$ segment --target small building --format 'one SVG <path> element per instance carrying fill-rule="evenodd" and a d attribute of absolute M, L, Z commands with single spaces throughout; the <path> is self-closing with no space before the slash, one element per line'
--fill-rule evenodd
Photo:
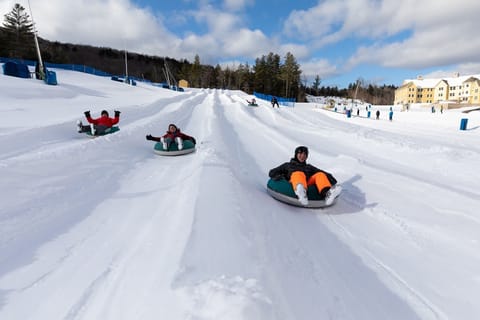
<path fill-rule="evenodd" d="M 187 80 L 182 79 L 182 80 L 179 81 L 178 86 L 184 88 L 188 88 L 189 86 L 189 84 Z"/>

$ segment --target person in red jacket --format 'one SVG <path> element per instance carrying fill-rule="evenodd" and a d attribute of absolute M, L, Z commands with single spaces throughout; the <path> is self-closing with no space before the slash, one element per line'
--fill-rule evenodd
<path fill-rule="evenodd" d="M 189 140 L 196 144 L 196 140 L 192 137 L 181 132 L 181 130 L 174 124 L 169 124 L 167 133 L 160 137 L 155 137 L 150 134 L 146 136 L 146 140 L 161 142 L 164 150 L 168 150 L 171 143 L 174 141 L 176 142 L 179 150 L 183 149 L 183 140 Z"/>
<path fill-rule="evenodd" d="M 95 119 L 91 117 L 90 111 L 85 111 L 84 113 L 87 120 L 90 125 L 83 125 L 81 121 L 77 121 L 77 127 L 79 133 L 86 132 L 91 132 L 92 135 L 101 134 L 105 133 L 105 130 L 111 127 L 119 122 L 120 112 L 115 110 L 114 113 L 115 114 L 114 118 L 110 118 L 108 113 L 105 109 L 101 113 L 101 117 Z"/>

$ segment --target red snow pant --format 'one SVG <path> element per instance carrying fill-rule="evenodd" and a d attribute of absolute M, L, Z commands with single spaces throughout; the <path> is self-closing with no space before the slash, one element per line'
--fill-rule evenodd
<path fill-rule="evenodd" d="M 311 176 L 307 181 L 305 173 L 301 171 L 296 171 L 291 174 L 290 181 L 295 191 L 298 184 L 302 184 L 307 191 L 308 186 L 312 185 L 316 186 L 319 193 L 321 193 L 323 189 L 332 187 L 331 183 L 325 173 L 321 172 L 318 172 Z"/>

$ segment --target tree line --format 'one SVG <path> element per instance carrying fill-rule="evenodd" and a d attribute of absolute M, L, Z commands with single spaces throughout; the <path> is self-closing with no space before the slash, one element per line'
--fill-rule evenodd
<path fill-rule="evenodd" d="M 357 94 L 357 99 L 362 99 L 373 104 L 393 104 L 395 87 L 391 86 L 362 85 L 356 90 L 352 89 L 357 84 L 351 84 L 348 88 L 340 89 L 336 87 L 320 86 L 321 80 L 318 75 L 312 84 L 302 83 L 302 72 L 298 63 L 293 54 L 287 53 L 284 57 L 272 52 L 255 59 L 255 63 L 252 67 L 247 63 L 229 67 L 214 66 L 201 63 L 199 55 L 195 55 L 193 63 L 185 59 L 179 60 L 168 57 L 161 57 L 122 51 L 110 48 L 66 43 L 54 42 L 38 37 L 43 61 L 52 63 L 85 65 L 115 75 L 125 75 L 125 54 L 128 62 L 128 75 L 158 83 L 167 82 L 172 77 L 177 81 L 181 79 L 188 81 L 190 87 L 201 88 L 217 88 L 237 90 L 242 90 L 250 94 L 254 91 L 286 98 L 294 98 L 300 102 L 305 101 L 305 94 L 330 96 L 349 97 L 353 98 L 354 90 Z M 34 25 L 24 8 L 19 4 L 15 4 L 12 10 L 4 16 L 4 21 L 0 29 L 0 57 L 34 60 L 38 60 L 34 42 Z"/>

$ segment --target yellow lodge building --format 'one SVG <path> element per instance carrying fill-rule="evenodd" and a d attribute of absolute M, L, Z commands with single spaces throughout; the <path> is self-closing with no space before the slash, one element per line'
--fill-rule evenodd
<path fill-rule="evenodd" d="M 452 77 L 440 78 L 429 78 L 425 79 L 420 76 L 415 79 L 404 80 L 402 84 L 395 92 L 395 96 L 394 105 L 424 104 L 480 104 L 480 75 L 475 75 L 461 76 L 457 74 Z"/>

